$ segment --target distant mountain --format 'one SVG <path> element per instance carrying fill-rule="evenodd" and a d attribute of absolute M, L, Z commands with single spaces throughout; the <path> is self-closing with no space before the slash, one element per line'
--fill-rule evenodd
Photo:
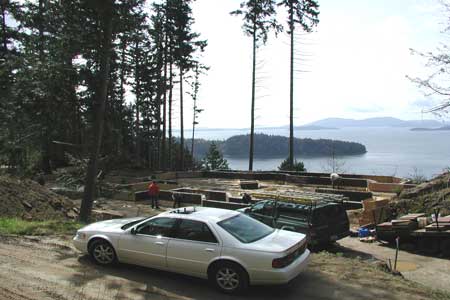
<path fill-rule="evenodd" d="M 328 130 L 337 129 L 339 128 L 313 125 L 304 125 L 300 126 L 295 126 L 294 129 L 299 130 Z M 251 129 L 249 128 L 205 128 L 199 127 L 201 128 L 196 128 L 196 131 L 227 131 L 231 130 L 236 131 L 248 131 Z M 264 130 L 289 129 L 289 125 L 282 125 L 284 126 L 266 127 L 255 127 L 255 130 L 259 131 Z M 179 130 L 178 128 L 173 131 L 178 132 Z"/>
<path fill-rule="evenodd" d="M 301 130 L 334 130 L 339 128 L 333 127 L 329 127 L 313 125 L 304 125 L 302 126 L 298 126 L 294 127 L 294 129 Z"/>
<path fill-rule="evenodd" d="M 432 128 L 412 128 L 409 130 L 414 131 L 450 131 L 450 126 L 442 126 L 444 127 Z"/>
<path fill-rule="evenodd" d="M 349 127 L 413 127 L 430 128 L 437 127 L 442 125 L 441 123 L 435 120 L 403 120 L 391 117 L 378 117 L 376 118 L 371 118 L 359 120 L 352 119 L 336 118 L 330 118 L 324 119 L 307 124 L 307 126 L 311 126 L 334 127 L 338 128 Z"/>

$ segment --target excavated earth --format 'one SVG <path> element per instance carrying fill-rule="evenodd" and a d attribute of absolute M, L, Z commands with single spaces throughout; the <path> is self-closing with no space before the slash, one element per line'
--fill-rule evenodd
<path fill-rule="evenodd" d="M 450 215 L 450 172 L 447 172 L 440 175 L 427 182 L 425 182 L 413 188 L 402 191 L 394 203 L 393 203 L 400 213 L 420 212 L 424 212 L 429 215 L 433 213 L 436 208 L 440 208 L 440 213 L 443 215 Z"/>
<path fill-rule="evenodd" d="M 215 291 L 205 280 L 134 266 L 121 264 L 111 267 L 103 267 L 93 264 L 88 256 L 80 255 L 73 247 L 69 237 L 22 237 L 2 236 L 0 240 L 0 299 L 17 300 L 34 300 L 57 299 L 63 300 L 84 299 L 88 300 L 107 299 L 179 299 L 183 300 L 198 299 L 210 300 L 241 299 L 293 299 L 346 299 L 350 300 L 371 299 L 386 299 L 390 300 L 403 299 L 417 300 L 422 299 L 450 299 L 448 295 L 435 293 L 424 287 L 385 272 L 373 261 L 326 253 L 313 254 L 311 263 L 308 269 L 288 285 L 269 287 L 251 287 L 245 294 L 231 297 Z"/>
<path fill-rule="evenodd" d="M 77 216 L 78 209 L 76 208 L 71 200 L 63 196 L 58 195 L 50 191 L 50 190 L 34 181 L 27 179 L 23 179 L 7 176 L 0 176 L 0 216 L 5 217 L 15 217 L 30 220 L 47 220 L 73 218 Z"/>
<path fill-rule="evenodd" d="M 436 292 L 420 284 L 387 273 L 383 264 L 361 249 L 355 250 L 356 246 L 345 245 L 346 250 L 338 250 L 336 254 L 324 252 L 312 254 L 311 263 L 306 272 L 287 285 L 271 287 L 252 287 L 243 295 L 230 297 L 219 293 L 209 286 L 207 281 L 185 276 L 135 266 L 119 264 L 113 267 L 103 267 L 93 264 L 88 256 L 79 254 L 71 244 L 71 237 L 42 236 L 36 237 L 0 236 L 0 299 L 17 300 L 59 299 L 63 300 L 84 299 L 206 299 L 288 299 L 412 299 L 450 299 L 448 294 Z M 39 220 L 75 218 L 79 202 L 55 194 L 44 187 L 32 181 L 8 177 L 0 177 L 0 216 L 17 217 L 28 219 Z M 128 216 L 141 215 L 150 215 L 160 212 L 150 209 L 147 202 L 134 202 L 100 199 L 94 204 L 94 208 L 108 210 Z M 207 187 L 222 186 L 225 182 L 218 180 L 203 180 L 200 185 Z M 230 182 L 227 188 L 239 192 L 236 182 Z M 272 183 L 264 189 L 272 190 L 276 183 Z M 185 185 L 194 186 L 199 182 L 189 182 Z M 170 207 L 171 203 L 162 203 L 162 206 Z M 276 188 L 290 188 L 281 184 Z"/>

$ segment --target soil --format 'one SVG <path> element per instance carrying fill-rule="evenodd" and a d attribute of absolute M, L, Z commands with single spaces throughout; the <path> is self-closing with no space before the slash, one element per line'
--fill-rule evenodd
<path fill-rule="evenodd" d="M 182 300 L 197 299 L 201 300 L 250 299 L 316 299 L 386 299 L 390 300 L 401 299 L 450 299 L 445 295 L 436 295 L 426 288 L 383 271 L 372 262 L 326 253 L 313 254 L 311 263 L 307 270 L 288 285 L 278 286 L 252 287 L 243 295 L 232 297 L 218 293 L 205 280 L 134 266 L 121 264 L 111 267 L 103 267 L 93 264 L 88 256 L 79 254 L 73 247 L 68 237 L 0 237 L 0 299 L 17 300 L 58 299 L 62 300 L 83 299 L 175 299 Z"/>
<path fill-rule="evenodd" d="M 49 220 L 56 219 L 75 218 L 77 210 L 71 200 L 65 197 L 56 194 L 36 182 L 27 179 L 23 180 L 18 178 L 7 176 L 0 176 L 0 216 L 5 217 L 13 217 L 22 218 L 28 220 Z"/>
<path fill-rule="evenodd" d="M 407 189 L 401 192 L 397 199 L 393 203 L 398 212 L 402 214 L 413 212 L 423 212 L 430 216 L 436 208 L 441 208 L 440 214 L 445 215 L 450 214 L 450 173 L 444 173 L 427 182 L 425 182 L 411 189 Z"/>
<path fill-rule="evenodd" d="M 92 263 L 88 256 L 79 254 L 72 246 L 70 237 L 28 237 L 0 236 L 0 299 L 18 300 L 55 299 L 67 300 L 80 299 L 203 299 L 207 300 L 238 299 L 331 299 L 412 299 L 450 299 L 447 294 L 437 294 L 425 286 L 445 290 L 450 279 L 444 272 L 450 268 L 450 261 L 426 257 L 412 257 L 402 254 L 399 266 L 408 280 L 385 272 L 385 265 L 379 263 L 392 257 L 392 249 L 372 244 L 364 244 L 355 239 L 345 238 L 335 250 L 336 254 L 324 252 L 313 254 L 311 263 L 306 272 L 287 285 L 271 287 L 251 287 L 245 295 L 231 297 L 220 294 L 210 287 L 206 281 L 185 276 L 134 266 L 120 264 L 109 268 L 98 266 Z M 0 216 L 8 216 L 39 220 L 74 217 L 81 200 L 72 200 L 55 194 L 44 187 L 32 181 L 0 176 Z M 161 210 L 151 209 L 148 201 L 133 202 L 108 199 L 97 199 L 94 203 L 94 210 L 108 211 L 126 217 L 154 215 L 172 207 L 172 202 L 160 201 Z M 227 190 L 237 197 L 242 191 L 237 180 L 195 179 L 179 180 L 180 185 L 201 188 Z M 255 191 L 281 191 L 296 190 L 300 187 L 279 182 L 261 182 L 263 188 Z M 359 211 L 350 212 L 350 220 L 357 220 Z"/>
<path fill-rule="evenodd" d="M 400 250 L 398 256 L 397 270 L 401 272 L 404 277 L 409 280 L 434 289 L 438 289 L 450 293 L 450 275 L 448 271 L 450 268 L 450 260 L 448 259 L 427 256 L 415 254 L 408 251 Z M 334 251 L 340 251 L 343 253 L 360 253 L 366 256 L 372 256 L 380 261 L 386 262 L 390 259 L 394 264 L 395 249 L 386 244 L 377 242 L 371 243 L 366 243 L 360 242 L 358 238 L 352 238 L 348 237 L 337 242 L 340 248 Z"/>

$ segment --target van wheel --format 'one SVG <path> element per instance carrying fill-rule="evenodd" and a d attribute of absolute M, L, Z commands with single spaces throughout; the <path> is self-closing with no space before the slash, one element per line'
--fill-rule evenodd
<path fill-rule="evenodd" d="M 441 251 L 444 257 L 450 257 L 450 239 L 447 239 L 441 242 Z"/>
<path fill-rule="evenodd" d="M 248 275 L 244 269 L 236 263 L 226 262 L 222 262 L 213 266 L 209 274 L 209 279 L 216 288 L 222 292 L 229 294 L 233 294 L 244 291 L 248 287 L 249 283 Z"/>
<path fill-rule="evenodd" d="M 440 252 L 439 245 L 439 241 L 433 238 L 419 238 L 418 243 L 418 250 L 426 255 L 435 255 Z"/>

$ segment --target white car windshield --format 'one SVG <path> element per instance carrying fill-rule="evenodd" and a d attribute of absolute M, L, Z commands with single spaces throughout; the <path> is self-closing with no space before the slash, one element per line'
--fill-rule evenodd
<path fill-rule="evenodd" d="M 240 214 L 219 222 L 217 224 L 240 241 L 244 243 L 249 243 L 254 242 L 263 238 L 267 236 L 272 233 L 274 229 L 243 214 Z"/>

